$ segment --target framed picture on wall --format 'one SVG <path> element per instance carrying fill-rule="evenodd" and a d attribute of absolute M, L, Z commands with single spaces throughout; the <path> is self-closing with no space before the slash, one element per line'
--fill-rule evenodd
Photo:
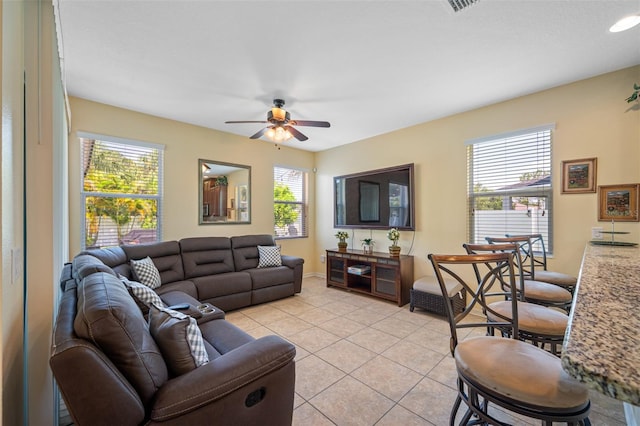
<path fill-rule="evenodd" d="M 562 161 L 562 193 L 596 193 L 597 158 L 588 158 L 584 159 Z"/>
<path fill-rule="evenodd" d="M 636 184 L 624 184 L 620 185 L 615 185 L 599 186 L 598 189 L 599 210 L 598 221 L 639 221 L 638 208 L 638 190 L 640 185 Z"/>

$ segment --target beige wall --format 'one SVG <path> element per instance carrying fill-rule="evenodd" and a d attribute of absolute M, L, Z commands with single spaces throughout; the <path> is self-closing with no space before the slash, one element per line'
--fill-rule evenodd
<path fill-rule="evenodd" d="M 640 110 L 632 110 L 624 99 L 631 94 L 634 82 L 640 81 L 640 66 L 630 68 L 412 127 L 320 153 L 316 155 L 317 179 L 317 253 L 335 245 L 332 217 L 326 207 L 332 205 L 331 185 L 333 176 L 412 162 L 416 165 L 416 232 L 402 232 L 400 244 L 406 254 L 409 250 L 416 256 L 415 276 L 432 274 L 425 255 L 432 252 L 461 253 L 461 245 L 466 239 L 466 140 L 551 123 L 557 123 L 553 136 L 552 167 L 554 190 L 554 220 L 555 256 L 550 262 L 552 268 L 577 275 L 585 243 L 590 239 L 592 226 L 609 226 L 597 220 L 597 194 L 561 194 L 561 161 L 590 157 L 598 157 L 598 185 L 640 182 Z M 631 232 L 628 241 L 639 241 L 639 223 L 620 223 L 615 229 Z M 385 231 L 373 231 L 379 249 L 388 245 Z M 355 230 L 355 247 L 370 232 Z M 315 262 L 304 267 L 322 270 L 325 266 Z"/>
<path fill-rule="evenodd" d="M 324 271 L 318 257 L 325 248 L 335 247 L 332 207 L 334 198 L 331 189 L 333 176 L 413 162 L 416 168 L 416 235 L 408 231 L 402 232 L 400 244 L 404 252 L 415 255 L 415 276 L 433 274 L 425 256 L 432 252 L 461 253 L 461 244 L 466 241 L 466 140 L 556 122 L 552 145 L 552 165 L 554 192 L 554 219 L 555 257 L 549 261 L 551 268 L 577 275 L 584 246 L 591 236 L 591 226 L 610 226 L 597 220 L 597 194 L 561 194 L 561 161 L 592 157 L 598 157 L 597 184 L 640 183 L 640 110 L 631 110 L 625 100 L 632 92 L 634 82 L 640 82 L 640 66 L 622 70 L 419 125 L 316 154 L 317 179 L 316 192 L 316 255 L 313 262 L 305 264 L 305 270 Z M 639 223 L 620 223 L 615 229 L 629 231 L 628 241 L 640 242 Z M 378 251 L 388 245 L 385 231 L 373 231 Z M 356 230 L 355 245 L 359 249 L 361 238 L 368 237 L 370 231 Z"/>
<path fill-rule="evenodd" d="M 55 35 L 52 4 L 44 1 L 2 1 L 2 210 L 2 291 L 1 295 L 2 347 L 2 424 L 32 424 L 45 425 L 54 423 L 54 398 L 52 377 L 48 365 L 56 291 L 56 275 L 60 268 L 53 265 L 56 243 L 53 236 L 61 217 L 56 215 L 54 182 L 59 182 L 60 170 L 54 177 L 54 147 L 61 139 L 64 116 L 61 85 Z M 52 107 L 57 96 L 58 108 Z M 23 183 L 23 175 L 27 176 L 26 187 Z M 20 260 L 12 263 L 12 258 L 17 256 Z M 28 383 L 23 382 L 25 372 Z M 58 239 L 66 242 L 66 236 Z"/>
<path fill-rule="evenodd" d="M 283 144 L 278 150 L 273 144 L 148 115 L 72 97 L 70 101 L 72 116 L 69 142 L 70 220 L 72 224 L 80 224 L 79 199 L 80 186 L 79 163 L 80 148 L 76 132 L 81 131 L 156 143 L 165 145 L 164 170 L 164 207 L 163 240 L 170 240 L 193 236 L 227 236 L 262 233 L 273 234 L 273 166 L 278 165 L 308 170 L 310 177 L 310 200 L 314 198 L 313 153 L 291 148 L 289 144 Z M 199 206 L 198 159 L 214 160 L 251 166 L 251 201 L 252 205 L 251 224 L 237 225 L 198 225 Z M 295 254 L 310 261 L 313 253 L 314 210 L 310 209 L 309 225 L 311 230 L 310 238 L 279 240 L 285 254 Z M 80 249 L 81 228 L 72 225 L 70 233 L 70 253 L 73 257 Z"/>
<path fill-rule="evenodd" d="M 2 148 L 0 152 L 2 161 L 1 188 L 1 250 L 2 290 L 0 294 L 1 312 L 0 318 L 2 338 L 1 367 L 0 374 L 2 378 L 2 424 L 22 424 L 22 394 L 24 387 L 22 381 L 23 365 L 22 352 L 23 329 L 22 325 L 24 277 L 21 273 L 17 280 L 13 281 L 11 264 L 12 260 L 12 249 L 21 253 L 23 249 L 22 215 L 23 195 L 22 175 L 23 128 L 24 124 L 23 117 L 22 75 L 24 60 L 24 42 L 22 34 L 24 30 L 23 2 L 3 2 L 0 8 L 2 27 L 1 35 L 2 39 L 2 122 Z"/>
<path fill-rule="evenodd" d="M 416 232 L 402 232 L 400 243 L 404 250 L 416 256 L 415 276 L 431 273 L 425 254 L 432 252 L 459 252 L 466 237 L 466 140 L 551 123 L 557 124 L 553 135 L 554 219 L 555 256 L 550 261 L 553 268 L 577 275 L 584 244 L 589 240 L 591 226 L 609 226 L 597 220 L 597 194 L 560 194 L 561 161 L 589 157 L 598 157 L 598 184 L 640 182 L 640 111 L 632 110 L 624 100 L 631 92 L 634 82 L 640 81 L 640 67 L 633 67 L 412 127 L 315 154 L 293 149 L 286 145 L 277 151 L 272 144 L 121 109 L 76 98 L 70 98 L 73 118 L 70 142 L 70 165 L 71 223 L 78 223 L 78 207 L 79 178 L 77 169 L 79 150 L 75 132 L 83 131 L 166 144 L 164 239 L 176 239 L 186 236 L 272 233 L 271 212 L 271 170 L 274 164 L 311 169 L 317 166 L 317 173 L 310 173 L 310 239 L 282 240 L 284 252 L 305 257 L 305 273 L 325 273 L 320 258 L 326 248 L 334 246 L 332 177 L 338 175 L 413 162 L 416 166 Z M 253 202 L 252 225 L 197 225 L 197 162 L 200 158 L 252 165 Z M 639 241 L 638 223 L 620 223 L 616 229 L 630 231 L 629 241 Z M 80 229 L 71 226 L 71 256 L 79 250 Z M 385 231 L 372 231 L 379 251 L 388 245 Z M 360 247 L 360 239 L 369 236 L 369 230 L 356 230 L 352 245 Z"/>

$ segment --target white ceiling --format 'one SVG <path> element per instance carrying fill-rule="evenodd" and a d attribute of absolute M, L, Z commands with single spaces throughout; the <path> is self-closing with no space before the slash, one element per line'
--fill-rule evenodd
<path fill-rule="evenodd" d="M 260 129 L 262 124 L 224 124 L 228 120 L 264 120 L 274 98 L 283 98 L 292 119 L 331 121 L 331 128 L 298 127 L 310 140 L 286 142 L 300 149 L 319 151 L 615 70 L 640 64 L 640 26 L 621 33 L 609 33 L 608 29 L 617 19 L 640 11 L 640 0 L 482 0 L 456 14 L 445 0 L 383 1 L 372 0 L 296 1 L 174 1 L 54 0 L 58 10 L 65 82 L 69 95 L 249 137 Z"/>

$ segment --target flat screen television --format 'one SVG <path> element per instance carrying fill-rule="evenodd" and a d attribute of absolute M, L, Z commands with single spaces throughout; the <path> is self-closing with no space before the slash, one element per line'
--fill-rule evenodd
<path fill-rule="evenodd" d="M 415 230 L 414 199 L 414 163 L 381 169 L 334 177 L 334 228 L 357 228 L 378 229 L 395 228 L 407 230 Z"/>

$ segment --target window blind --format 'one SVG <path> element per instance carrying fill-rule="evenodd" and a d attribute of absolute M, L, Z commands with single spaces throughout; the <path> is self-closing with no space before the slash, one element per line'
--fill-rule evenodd
<path fill-rule="evenodd" d="M 307 172 L 300 170 L 276 166 L 274 169 L 274 229 L 276 237 L 281 238 L 304 237 L 308 237 L 306 204 L 307 202 Z"/>
<path fill-rule="evenodd" d="M 548 252 L 552 252 L 553 243 L 551 230 L 552 220 L 552 187 L 551 148 L 552 124 L 541 127 L 470 141 L 467 148 L 468 170 L 468 241 L 475 243 L 486 243 L 485 237 L 500 237 L 506 234 L 524 234 L 541 233 L 548 244 Z"/>
<path fill-rule="evenodd" d="M 140 143 L 118 139 L 97 138 L 89 136 L 80 138 L 81 154 L 82 182 L 81 192 L 83 228 L 82 248 L 90 248 L 114 246 L 121 244 L 136 244 L 161 240 L 162 206 L 162 177 L 163 147 L 159 145 Z"/>

